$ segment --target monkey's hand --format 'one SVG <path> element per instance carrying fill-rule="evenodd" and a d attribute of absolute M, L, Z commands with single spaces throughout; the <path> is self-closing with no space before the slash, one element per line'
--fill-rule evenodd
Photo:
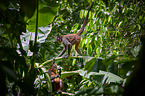
<path fill-rule="evenodd" d="M 60 90 L 59 89 L 58 94 L 61 94 L 62 92 L 62 90 Z"/>
<path fill-rule="evenodd" d="M 56 76 L 51 77 L 51 81 L 52 80 L 56 78 L 61 76 L 57 75 L 54 75 Z"/>

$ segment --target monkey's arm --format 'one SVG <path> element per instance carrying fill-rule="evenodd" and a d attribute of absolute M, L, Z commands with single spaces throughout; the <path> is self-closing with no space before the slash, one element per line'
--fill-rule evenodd
<path fill-rule="evenodd" d="M 66 51 L 66 49 L 68 53 L 67 56 L 68 58 L 71 48 L 72 44 L 71 44 L 67 38 L 68 37 L 63 37 L 62 40 L 64 47 L 62 51 L 58 56 L 59 57 L 63 55 Z M 74 44 L 74 41 L 73 42 Z"/>
<path fill-rule="evenodd" d="M 56 78 L 61 77 L 58 75 L 54 75 L 56 76 L 51 77 L 51 81 L 52 80 Z"/>
<path fill-rule="evenodd" d="M 63 37 L 62 40 L 65 47 L 67 51 L 67 55 L 62 57 L 65 58 L 66 58 L 70 55 L 71 49 L 73 45 L 73 43 L 72 45 L 67 37 Z M 74 41 L 73 42 L 74 44 Z"/>

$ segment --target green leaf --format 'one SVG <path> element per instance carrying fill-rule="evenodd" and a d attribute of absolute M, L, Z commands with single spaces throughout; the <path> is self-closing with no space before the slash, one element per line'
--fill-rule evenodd
<path fill-rule="evenodd" d="M 83 89 L 76 92 L 75 96 L 80 96 L 81 94 L 81 96 L 85 94 L 83 93 L 88 93 L 92 91 L 94 88 L 93 87 L 89 87 L 84 89 Z"/>
<path fill-rule="evenodd" d="M 28 18 L 30 18 L 34 15 L 36 7 L 36 0 L 21 0 L 21 7 L 23 11 Z"/>
<path fill-rule="evenodd" d="M 141 28 L 140 24 L 137 24 L 138 30 L 142 29 Z"/>
<path fill-rule="evenodd" d="M 23 48 L 26 52 L 27 52 L 28 56 L 32 56 L 32 52 L 28 49 L 30 49 L 29 46 L 33 47 L 33 43 L 32 46 L 31 46 L 29 42 L 31 40 L 32 42 L 35 38 L 35 33 L 29 32 L 25 32 L 27 33 L 23 33 L 20 37 Z M 37 35 L 38 39 L 37 37 L 37 42 L 42 43 L 44 43 L 51 30 L 51 27 L 49 26 L 46 27 L 42 28 L 44 27 L 40 27 L 39 30 L 41 30 L 41 33 L 38 33 L 38 37 Z"/>
<path fill-rule="evenodd" d="M 108 23 L 109 21 L 112 25 L 112 16 L 111 14 L 108 18 Z"/>
<path fill-rule="evenodd" d="M 85 44 L 85 39 L 82 39 L 80 45 L 81 48 L 83 48 Z"/>
<path fill-rule="evenodd" d="M 43 72 L 47 82 L 48 90 L 50 92 L 52 92 L 52 88 L 51 79 L 49 75 L 47 70 L 45 69 L 47 68 L 41 68 L 42 72 Z M 38 67 L 39 67 L 39 64 L 37 63 L 34 64 Z"/>
<path fill-rule="evenodd" d="M 51 93 L 52 91 L 52 86 L 50 77 L 47 70 L 45 68 L 41 68 L 44 73 L 44 75 L 47 80 L 48 89 Z"/>
<path fill-rule="evenodd" d="M 112 73 L 103 71 L 99 71 L 99 73 L 104 74 L 106 74 L 104 75 L 108 77 L 108 79 L 106 83 L 115 82 L 120 83 L 125 80 L 120 77 Z"/>
<path fill-rule="evenodd" d="M 93 74 L 89 77 L 92 79 L 98 84 L 101 85 L 99 84 L 103 85 L 105 82 L 104 83 L 105 79 L 107 79 L 105 76 L 105 74 L 93 72 L 97 74 Z"/>
<path fill-rule="evenodd" d="M 85 10 L 81 10 L 80 13 L 80 18 L 82 19 L 85 13 Z"/>
<path fill-rule="evenodd" d="M 84 65 L 85 71 L 86 69 L 88 73 L 92 71 L 94 65 L 96 60 L 96 58 L 90 58 L 86 60 L 85 63 L 85 67 Z"/>
<path fill-rule="evenodd" d="M 48 4 L 44 3 L 40 3 L 39 5 L 38 18 L 38 27 L 45 27 L 53 21 L 54 17 L 55 17 L 58 10 L 59 4 L 53 1 L 49 1 L 51 2 L 48 2 Z M 28 25 L 26 27 L 27 30 L 31 32 L 35 32 L 36 22 L 36 10 L 35 13 L 31 19 L 27 20 Z"/>
<path fill-rule="evenodd" d="M 92 46 L 90 45 L 88 45 L 87 50 L 87 54 L 91 55 L 92 51 Z"/>
<path fill-rule="evenodd" d="M 75 71 L 66 71 L 61 73 L 61 78 L 64 79 L 67 77 L 71 76 L 72 75 L 78 75 L 79 74 L 79 70 Z"/>
<path fill-rule="evenodd" d="M 122 20 L 118 25 L 118 29 L 120 27 L 123 22 Z"/>
<path fill-rule="evenodd" d="M 121 5 L 120 3 L 121 7 L 123 7 L 124 1 L 121 1 Z"/>
<path fill-rule="evenodd" d="M 102 25 L 104 26 L 106 22 L 106 17 L 103 21 Z"/>
<path fill-rule="evenodd" d="M 79 73 L 80 75 L 86 78 L 90 78 L 90 76 L 95 76 L 93 75 L 97 76 L 95 75 L 99 76 L 103 76 L 102 75 L 104 76 L 104 74 L 96 72 L 91 72 L 87 73 L 87 71 L 80 70 Z"/>
<path fill-rule="evenodd" d="M 7 75 L 12 79 L 15 81 L 17 81 L 17 77 L 15 73 L 13 72 L 14 71 L 9 68 L 5 66 L 1 66 L 0 67 L 2 67 L 2 68 Z"/>
<path fill-rule="evenodd" d="M 79 25 L 80 24 L 74 24 L 72 28 L 71 27 L 71 32 L 75 33 L 73 34 L 77 33 Z"/>

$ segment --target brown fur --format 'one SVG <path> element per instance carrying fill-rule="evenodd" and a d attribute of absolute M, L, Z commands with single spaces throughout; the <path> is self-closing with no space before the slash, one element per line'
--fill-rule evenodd
<path fill-rule="evenodd" d="M 67 38 L 70 43 L 74 42 L 75 43 L 73 44 L 78 44 L 80 42 L 81 38 L 79 35 L 75 34 L 67 34 L 69 35 L 64 35 L 63 38 Z M 74 41 L 74 40 L 75 40 L 76 41 Z"/>

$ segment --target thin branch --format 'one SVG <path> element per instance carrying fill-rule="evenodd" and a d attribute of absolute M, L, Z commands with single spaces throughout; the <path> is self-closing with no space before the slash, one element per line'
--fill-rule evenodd
<path fill-rule="evenodd" d="M 62 92 L 63 95 L 68 95 L 73 96 L 76 95 L 72 93 Z"/>
<path fill-rule="evenodd" d="M 55 61 L 60 60 L 72 59 L 83 58 L 93 58 L 95 57 L 83 56 L 72 56 L 67 58 L 57 57 L 56 56 Z M 39 67 L 42 67 L 46 65 L 51 62 L 52 62 L 53 59 L 49 59 L 51 60 L 48 60 L 41 64 L 40 65 Z"/>

